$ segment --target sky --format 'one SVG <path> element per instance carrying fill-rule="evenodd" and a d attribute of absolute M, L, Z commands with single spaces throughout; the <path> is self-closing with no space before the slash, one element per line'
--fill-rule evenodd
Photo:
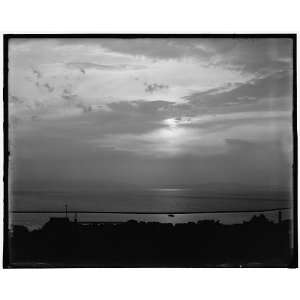
<path fill-rule="evenodd" d="M 292 40 L 283 38 L 239 39 L 174 38 L 144 39 L 62 39 L 10 39 L 9 44 L 9 128 L 11 184 L 17 189 L 37 190 L 41 188 L 84 189 L 106 186 L 138 186 L 165 187 L 196 186 L 242 186 L 286 189 L 290 187 L 292 178 Z"/>

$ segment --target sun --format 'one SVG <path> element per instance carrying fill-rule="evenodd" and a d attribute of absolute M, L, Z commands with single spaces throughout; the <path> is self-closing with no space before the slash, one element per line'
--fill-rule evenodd
<path fill-rule="evenodd" d="M 176 128 L 177 126 L 177 122 L 175 118 L 168 118 L 170 119 L 165 119 L 163 122 L 164 124 L 169 126 L 171 128 Z"/>
<path fill-rule="evenodd" d="M 156 142 L 157 149 L 156 150 L 163 153 L 168 154 L 177 154 L 179 153 L 181 149 L 183 139 L 184 141 L 184 136 L 185 130 L 179 126 L 178 125 L 178 124 L 174 118 L 170 118 L 163 121 L 164 124 L 168 126 L 165 126 L 167 127 L 156 130 L 152 135 L 152 139 Z"/>

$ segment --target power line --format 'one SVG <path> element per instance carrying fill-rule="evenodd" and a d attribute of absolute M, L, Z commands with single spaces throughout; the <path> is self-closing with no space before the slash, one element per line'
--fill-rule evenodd
<path fill-rule="evenodd" d="M 292 209 L 289 207 L 283 207 L 279 208 L 266 209 L 250 210 L 226 210 L 204 211 L 100 211 L 78 210 L 68 210 L 68 213 L 92 214 L 132 214 L 153 215 L 159 215 L 172 214 L 176 215 L 183 214 L 202 214 L 231 213 L 252 213 L 269 212 L 274 211 L 287 210 Z M 55 214 L 66 213 L 66 211 L 55 211 L 33 210 L 14 210 L 9 212 L 13 214 Z"/>

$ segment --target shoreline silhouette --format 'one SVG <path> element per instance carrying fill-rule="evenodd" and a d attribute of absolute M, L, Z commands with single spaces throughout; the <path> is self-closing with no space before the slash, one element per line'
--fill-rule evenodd
<path fill-rule="evenodd" d="M 251 220 L 238 224 L 226 225 L 214 220 L 201 220 L 197 222 L 180 223 L 176 224 L 130 220 L 126 222 L 79 222 L 77 216 L 71 221 L 67 215 L 63 217 L 52 217 L 42 228 L 30 231 L 26 226 L 14 225 L 9 235 L 10 250 L 8 266 L 13 268 L 32 267 L 40 268 L 45 267 L 160 267 L 266 267 L 288 267 L 293 260 L 292 229 L 291 220 L 282 220 L 280 212 L 277 223 L 273 222 L 267 219 L 264 214 L 254 215 Z"/>

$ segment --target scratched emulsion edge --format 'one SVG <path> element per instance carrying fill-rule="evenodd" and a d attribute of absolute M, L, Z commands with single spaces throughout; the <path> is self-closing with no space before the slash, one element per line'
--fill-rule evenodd
<path fill-rule="evenodd" d="M 3 268 L 10 268 L 9 253 L 9 245 L 8 214 L 8 176 L 9 168 L 8 170 L 9 160 L 8 129 L 8 53 L 9 35 L 4 35 L 3 38 L 3 189 L 4 187 L 3 193 L 4 197 L 3 202 Z"/>
<path fill-rule="evenodd" d="M 292 37 L 293 43 L 293 117 L 292 115 L 293 123 L 293 247 L 293 256 L 289 266 L 289 268 L 298 268 L 298 144 L 297 121 L 297 35 L 293 33 Z"/>

